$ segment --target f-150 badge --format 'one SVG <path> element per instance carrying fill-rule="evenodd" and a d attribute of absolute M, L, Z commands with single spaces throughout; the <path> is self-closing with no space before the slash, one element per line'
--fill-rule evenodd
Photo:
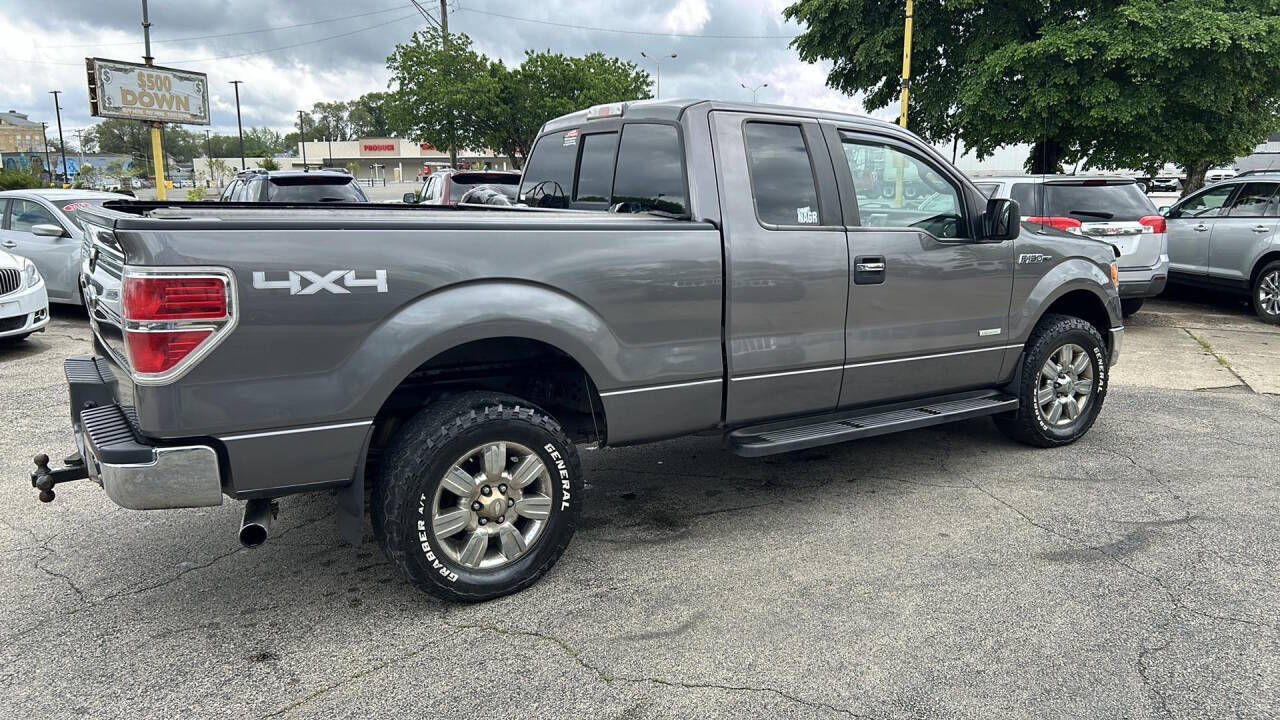
<path fill-rule="evenodd" d="M 290 295 L 308 295 L 315 294 L 323 290 L 335 294 L 351 294 L 351 288 L 373 287 L 377 293 L 388 293 L 387 273 L 385 269 L 374 270 L 372 278 L 359 278 L 355 270 L 339 270 L 328 271 L 324 274 L 306 270 L 287 270 L 287 279 L 277 280 L 268 280 L 266 271 L 253 271 L 253 288 L 263 290 L 288 289 Z"/>
<path fill-rule="evenodd" d="M 1052 260 L 1052 256 L 1043 254 L 1020 254 L 1018 258 L 1018 264 L 1034 264 L 1046 262 Z"/>

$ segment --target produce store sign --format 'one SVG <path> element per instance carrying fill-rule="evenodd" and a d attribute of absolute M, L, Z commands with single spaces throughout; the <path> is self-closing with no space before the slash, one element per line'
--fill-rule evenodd
<path fill-rule="evenodd" d="M 205 74 L 169 68 L 93 58 L 85 58 L 89 85 L 90 111 L 93 116 L 182 124 L 210 124 L 209 102 L 207 78 Z"/>

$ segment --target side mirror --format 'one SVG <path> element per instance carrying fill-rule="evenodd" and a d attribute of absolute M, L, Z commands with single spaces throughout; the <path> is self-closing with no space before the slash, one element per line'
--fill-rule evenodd
<path fill-rule="evenodd" d="M 37 224 L 32 226 L 31 231 L 33 235 L 41 237 L 61 238 L 69 236 L 60 225 L 54 224 Z"/>
<path fill-rule="evenodd" d="M 403 193 L 402 202 L 406 204 L 415 204 L 418 202 L 416 193 L 413 192 Z"/>
<path fill-rule="evenodd" d="M 1157 208 L 1157 213 L 1164 217 L 1168 217 L 1171 210 L 1171 206 L 1161 206 Z"/>
<path fill-rule="evenodd" d="M 1021 225 L 1020 207 L 1016 201 L 1006 198 L 990 198 L 987 203 L 987 207 L 983 217 L 983 231 L 984 239 L 991 242 L 997 242 L 1014 239 L 1019 236 Z"/>

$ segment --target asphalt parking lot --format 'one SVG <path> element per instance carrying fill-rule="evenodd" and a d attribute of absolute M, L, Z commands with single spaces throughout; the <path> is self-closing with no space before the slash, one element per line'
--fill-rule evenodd
<path fill-rule="evenodd" d="M 355 549 L 337 540 L 330 497 L 289 499 L 266 547 L 248 552 L 235 541 L 241 506 L 156 513 L 121 511 L 89 482 L 60 486 L 56 503 L 42 507 L 26 480 L 35 451 L 61 455 L 72 448 L 60 363 L 65 355 L 89 351 L 88 330 L 72 311 L 60 311 L 46 333 L 0 351 L 5 424 L 0 439 L 0 703 L 7 717 L 483 717 L 1242 718 L 1280 717 L 1280 488 L 1275 439 L 1280 428 L 1280 329 L 1261 324 L 1237 303 L 1178 293 L 1132 317 L 1124 354 L 1098 425 L 1080 444 L 1047 452 L 1011 445 L 984 420 L 756 461 L 729 455 L 714 438 L 691 438 L 652 446 L 583 452 L 589 485 L 583 526 L 558 566 L 533 589 L 479 606 L 446 606 L 410 589 L 371 543 Z"/>

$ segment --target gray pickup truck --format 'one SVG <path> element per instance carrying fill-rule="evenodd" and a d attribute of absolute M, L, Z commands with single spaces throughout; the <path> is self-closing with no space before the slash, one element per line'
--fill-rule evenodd
<path fill-rule="evenodd" d="M 261 544 L 283 495 L 334 491 L 342 536 L 359 543 L 367 505 L 380 546 L 416 586 L 443 598 L 474 602 L 527 588 L 557 561 L 575 530 L 585 497 L 577 444 L 628 445 L 714 431 L 739 455 L 760 456 L 987 415 L 1013 439 L 1043 448 L 1071 443 L 1088 431 L 1100 411 L 1123 337 L 1114 246 L 1098 239 L 1020 227 L 1016 201 L 988 198 L 930 147 L 897 126 L 859 117 L 789 108 L 686 101 L 646 101 L 592 108 L 546 123 L 526 166 L 519 195 L 525 207 L 294 206 L 115 203 L 85 211 L 84 285 L 97 354 L 66 359 L 76 453 L 57 469 L 41 454 L 31 481 L 48 502 L 57 483 L 86 477 L 98 482 L 117 505 L 137 509 L 214 506 L 229 498 L 246 502 L 241 542 Z M 928 203 L 906 199 L 906 184 L 927 188 Z"/>

